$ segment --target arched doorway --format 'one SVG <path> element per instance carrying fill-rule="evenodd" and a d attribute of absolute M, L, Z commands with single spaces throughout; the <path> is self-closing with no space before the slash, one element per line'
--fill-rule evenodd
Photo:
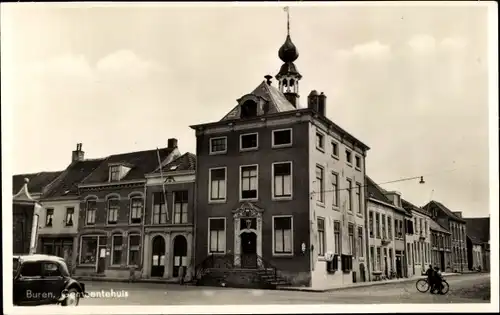
<path fill-rule="evenodd" d="M 244 232 L 240 234 L 241 242 L 241 264 L 242 268 L 257 268 L 257 235 L 253 232 Z"/>
<path fill-rule="evenodd" d="M 165 270 L 165 241 L 163 236 L 159 236 L 154 237 L 152 244 L 152 256 L 151 273 L 151 277 L 163 277 Z"/>
<path fill-rule="evenodd" d="M 185 237 L 181 235 L 179 235 L 175 237 L 174 242 L 174 247 L 173 251 L 174 255 L 173 272 L 173 277 L 178 277 L 179 275 L 179 268 L 182 266 L 186 267 L 187 265 L 187 260 L 186 262 L 187 254 L 187 241 Z"/>

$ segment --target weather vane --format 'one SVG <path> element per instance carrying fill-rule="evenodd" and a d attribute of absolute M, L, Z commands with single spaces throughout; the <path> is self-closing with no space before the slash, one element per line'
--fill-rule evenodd
<path fill-rule="evenodd" d="M 289 7 L 287 6 L 282 9 L 287 13 L 287 35 L 290 35 L 290 22 Z"/>

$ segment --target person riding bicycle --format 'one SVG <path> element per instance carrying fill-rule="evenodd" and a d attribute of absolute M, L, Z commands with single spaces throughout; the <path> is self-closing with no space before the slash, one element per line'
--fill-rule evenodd
<path fill-rule="evenodd" d="M 434 276 L 435 274 L 434 289 L 438 289 L 438 294 L 443 294 L 442 289 L 443 291 L 443 287 L 442 280 L 443 282 L 442 275 L 442 274 L 439 268 L 440 267 L 435 267 L 435 269 Z"/>
<path fill-rule="evenodd" d="M 430 293 L 433 293 L 434 289 L 435 277 L 434 272 L 434 268 L 433 270 L 432 265 L 429 265 L 429 270 L 428 268 L 425 274 L 427 276 L 427 280 L 430 287 Z"/>

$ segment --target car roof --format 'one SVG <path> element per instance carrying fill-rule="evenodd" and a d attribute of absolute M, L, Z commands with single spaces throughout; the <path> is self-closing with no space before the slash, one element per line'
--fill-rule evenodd
<path fill-rule="evenodd" d="M 31 255 L 15 255 L 14 258 L 18 258 L 19 260 L 24 262 L 27 261 L 36 261 L 43 260 L 50 261 L 65 262 L 63 258 L 58 256 L 41 254 L 35 254 Z"/>

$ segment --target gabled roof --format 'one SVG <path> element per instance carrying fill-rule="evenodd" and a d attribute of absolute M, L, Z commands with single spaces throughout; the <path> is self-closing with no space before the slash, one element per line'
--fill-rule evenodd
<path fill-rule="evenodd" d="M 144 179 L 145 174 L 152 172 L 158 167 L 159 163 L 156 149 L 152 150 L 142 151 L 128 153 L 111 155 L 104 160 L 100 164 L 88 177 L 83 180 L 81 184 L 95 184 L 108 182 L 109 178 L 109 164 L 117 164 L 121 163 L 131 167 L 130 171 L 120 180 L 122 181 Z M 160 160 L 163 162 L 175 149 L 173 148 L 163 148 L 159 150 L 160 154 Z"/>
<path fill-rule="evenodd" d="M 269 109 L 268 114 L 297 110 L 286 98 L 283 93 L 274 87 L 266 83 L 264 80 L 251 94 L 262 98 L 269 103 Z M 220 121 L 238 119 L 239 107 L 241 105 L 237 105 L 227 114 Z"/>
<path fill-rule="evenodd" d="M 388 198 L 386 197 L 384 193 L 385 191 L 373 181 L 370 177 L 366 176 L 365 177 L 365 181 L 366 181 L 368 197 L 371 198 L 381 201 L 385 203 L 391 204 L 393 202 Z"/>
<path fill-rule="evenodd" d="M 105 159 L 101 158 L 102 159 L 92 159 L 74 162 L 68 166 L 68 167 L 58 179 L 56 183 L 44 194 L 42 198 L 51 198 L 78 195 L 78 189 L 77 185 L 93 172 Z"/>
<path fill-rule="evenodd" d="M 465 220 L 461 218 L 454 214 L 451 210 L 446 207 L 441 203 L 437 201 L 433 200 L 431 201 L 423 207 L 426 211 L 430 212 L 432 210 L 429 208 L 433 205 L 437 207 L 443 211 L 447 216 L 453 220 L 464 223 L 466 222 Z"/>
<path fill-rule="evenodd" d="M 195 171 L 196 169 L 196 155 L 193 154 L 189 152 L 187 152 L 162 167 L 162 171 L 163 173 L 175 171 Z M 155 173 L 159 172 L 159 167 L 153 172 Z"/>
<path fill-rule="evenodd" d="M 406 200 L 402 199 L 402 205 L 405 210 L 411 214 L 411 211 L 415 211 L 421 214 L 428 216 L 430 216 L 429 212 L 425 209 L 418 207 L 410 202 Z"/>
<path fill-rule="evenodd" d="M 17 194 L 23 186 L 25 182 L 25 178 L 29 178 L 28 189 L 29 193 L 32 194 L 42 193 L 44 188 L 53 182 L 58 176 L 62 174 L 62 171 L 55 172 L 43 172 L 28 174 L 19 174 L 13 176 L 13 195 Z"/>
<path fill-rule="evenodd" d="M 466 233 L 472 240 L 474 239 L 482 243 L 487 243 L 490 239 L 490 217 L 485 217 L 483 218 L 468 218 L 464 219 L 466 222 Z"/>
<path fill-rule="evenodd" d="M 451 234 L 448 230 L 443 227 L 437 222 L 431 219 L 429 228 L 432 230 L 439 232 L 445 233 L 447 234 Z"/>

